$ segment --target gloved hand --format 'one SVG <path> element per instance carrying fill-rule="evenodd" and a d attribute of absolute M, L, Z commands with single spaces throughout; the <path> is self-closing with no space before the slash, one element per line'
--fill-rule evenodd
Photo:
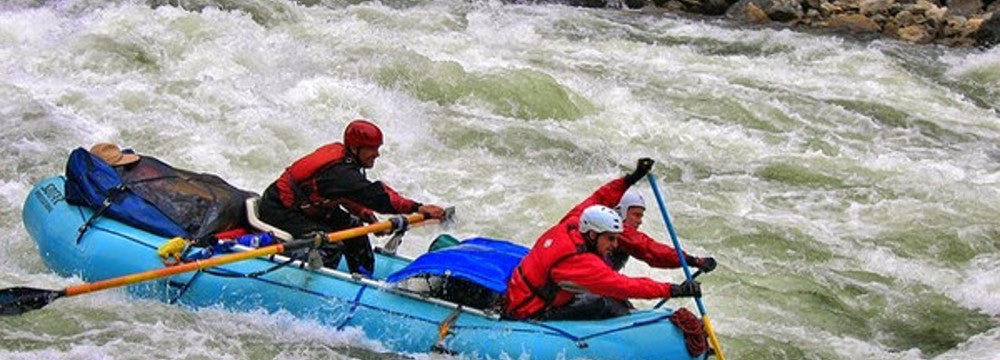
<path fill-rule="evenodd" d="M 650 158 L 640 158 L 637 162 L 636 168 L 633 172 L 626 175 L 625 178 L 626 183 L 630 186 L 634 184 L 640 180 L 648 174 L 652 167 L 655 161 Z"/>
<path fill-rule="evenodd" d="M 712 271 L 716 268 L 717 264 L 716 260 L 712 257 L 696 257 L 688 255 L 685 259 L 688 264 L 701 269 L 704 273 L 708 273 Z"/>
<path fill-rule="evenodd" d="M 428 219 L 441 219 L 445 216 L 445 211 L 442 207 L 435 205 L 423 205 L 418 208 L 418 212 L 424 215 Z"/>
<path fill-rule="evenodd" d="M 367 224 L 371 224 L 375 223 L 379 221 L 374 212 L 368 209 L 365 209 L 358 214 L 358 218 L 363 222 Z"/>
<path fill-rule="evenodd" d="M 712 257 L 703 257 L 698 259 L 696 263 L 697 267 L 706 273 L 713 271 L 716 268 L 717 264 L 716 260 Z"/>
<path fill-rule="evenodd" d="M 687 280 L 680 284 L 671 284 L 670 291 L 671 297 L 700 297 L 701 295 L 700 283 L 691 280 Z"/>

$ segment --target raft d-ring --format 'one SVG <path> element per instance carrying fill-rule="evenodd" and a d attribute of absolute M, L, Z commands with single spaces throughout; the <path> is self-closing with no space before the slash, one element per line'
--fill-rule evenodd
<path fill-rule="evenodd" d="M 576 342 L 577 347 L 580 349 L 585 349 L 589 347 L 589 345 L 586 341 L 582 340 L 580 340 Z"/>
<path fill-rule="evenodd" d="M 167 257 L 161 257 L 161 260 L 164 265 L 164 266 L 168 267 L 175 266 L 181 263 L 182 263 L 182 259 L 180 255 L 178 254 L 174 254 Z"/>

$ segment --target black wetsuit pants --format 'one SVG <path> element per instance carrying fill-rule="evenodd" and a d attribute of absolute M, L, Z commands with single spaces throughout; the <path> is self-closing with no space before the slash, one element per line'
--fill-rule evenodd
<path fill-rule="evenodd" d="M 262 221 L 286 231 L 296 238 L 307 238 L 317 232 L 333 232 L 363 225 L 357 218 L 338 210 L 332 211 L 324 216 L 308 216 L 300 211 L 286 208 L 275 199 L 266 196 L 259 202 L 259 216 Z M 358 273 L 370 276 L 374 270 L 375 260 L 371 244 L 367 234 L 334 243 L 327 242 L 318 249 L 323 259 L 324 266 L 330 268 L 338 268 L 341 256 L 346 257 L 348 270 L 353 273 Z"/>

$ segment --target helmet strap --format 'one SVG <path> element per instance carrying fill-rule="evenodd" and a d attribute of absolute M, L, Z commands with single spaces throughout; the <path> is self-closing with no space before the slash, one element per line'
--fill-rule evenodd
<path fill-rule="evenodd" d="M 346 158 L 351 162 L 356 163 L 360 163 L 360 161 L 358 147 L 349 147 L 345 146 L 345 148 L 347 152 L 348 157 Z"/>

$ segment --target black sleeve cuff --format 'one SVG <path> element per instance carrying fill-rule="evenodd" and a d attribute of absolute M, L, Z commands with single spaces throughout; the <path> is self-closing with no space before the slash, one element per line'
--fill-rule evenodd
<path fill-rule="evenodd" d="M 626 185 L 630 187 L 639 181 L 643 177 L 633 173 L 628 173 L 624 178 L 625 183 L 626 181 Z"/>

